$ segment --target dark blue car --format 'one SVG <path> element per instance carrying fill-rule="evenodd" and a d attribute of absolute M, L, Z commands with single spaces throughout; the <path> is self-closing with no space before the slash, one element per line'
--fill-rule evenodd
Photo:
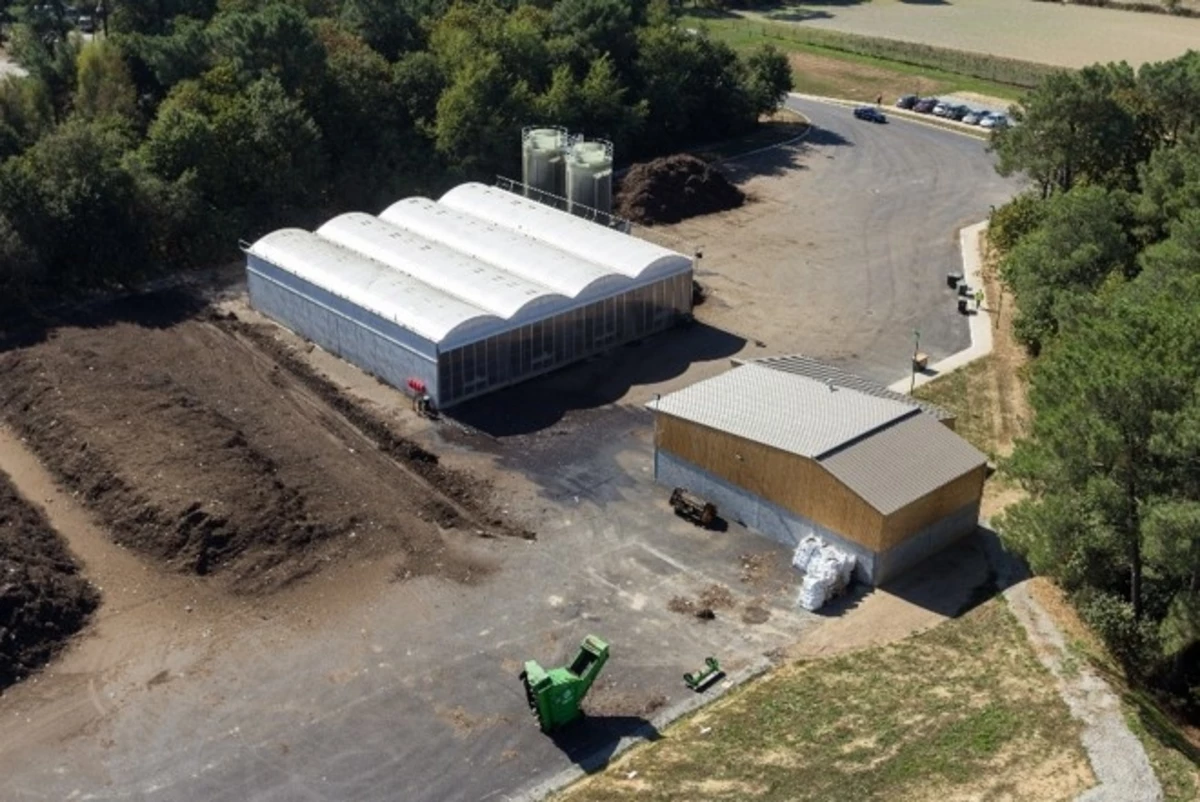
<path fill-rule="evenodd" d="M 887 119 L 885 115 L 875 107 L 867 106 L 862 106 L 854 109 L 853 115 L 857 118 L 878 123 L 886 123 Z"/>

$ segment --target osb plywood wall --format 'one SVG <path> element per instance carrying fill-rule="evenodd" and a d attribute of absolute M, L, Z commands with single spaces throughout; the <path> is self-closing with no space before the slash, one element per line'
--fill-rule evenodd
<path fill-rule="evenodd" d="M 656 444 L 721 478 L 799 515 L 822 525 L 872 550 L 879 550 L 884 521 L 883 516 L 812 460 L 661 413 L 656 416 Z"/>
<path fill-rule="evenodd" d="M 891 548 L 924 528 L 971 503 L 979 501 L 986 473 L 986 465 L 980 465 L 977 469 L 962 475 L 887 517 L 883 528 L 882 549 Z"/>

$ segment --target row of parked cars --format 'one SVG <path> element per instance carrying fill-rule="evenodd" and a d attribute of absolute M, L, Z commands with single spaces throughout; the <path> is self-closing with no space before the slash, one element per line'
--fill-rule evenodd
<path fill-rule="evenodd" d="M 932 98 L 922 98 L 916 95 L 906 95 L 897 100 L 896 107 L 957 121 L 990 129 L 1007 127 L 1010 123 L 1005 114 L 984 110 L 977 110 L 964 105 Z"/>

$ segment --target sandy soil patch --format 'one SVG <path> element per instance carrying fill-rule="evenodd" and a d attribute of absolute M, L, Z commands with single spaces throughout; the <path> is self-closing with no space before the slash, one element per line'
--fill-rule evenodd
<path fill-rule="evenodd" d="M 972 0 L 968 3 L 915 3 L 892 0 L 876 0 L 870 3 L 805 6 L 802 2 L 781 9 L 774 14 L 776 21 L 802 18 L 805 25 L 865 35 L 904 40 L 1067 67 L 1079 67 L 1099 61 L 1127 61 L 1134 65 L 1172 58 L 1200 46 L 1200 19 L 1021 0 Z"/>

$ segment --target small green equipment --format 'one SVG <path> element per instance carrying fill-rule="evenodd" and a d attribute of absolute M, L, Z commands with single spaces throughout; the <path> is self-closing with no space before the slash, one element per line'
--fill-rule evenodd
<path fill-rule="evenodd" d="M 703 691 L 725 676 L 716 658 L 711 656 L 705 659 L 705 668 L 700 672 L 684 674 L 684 680 L 688 687 L 698 693 Z"/>
<path fill-rule="evenodd" d="M 538 720 L 543 732 L 550 732 L 579 718 L 582 714 L 581 703 L 609 657 L 609 645 L 595 635 L 588 635 L 583 641 L 575 658 L 568 668 L 545 669 L 534 660 L 526 661 L 520 677 L 523 683 L 528 704 Z"/>

